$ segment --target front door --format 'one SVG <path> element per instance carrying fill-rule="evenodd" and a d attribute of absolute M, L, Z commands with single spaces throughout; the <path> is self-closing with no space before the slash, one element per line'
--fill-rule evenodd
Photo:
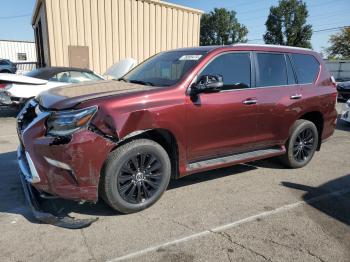
<path fill-rule="evenodd" d="M 206 65 L 199 75 L 197 79 L 204 75 L 221 75 L 223 78 L 224 86 L 222 91 L 215 93 L 200 93 L 194 102 L 188 96 L 187 105 L 187 125 L 188 161 L 191 162 L 227 155 L 237 152 L 247 151 L 254 147 L 256 138 L 257 112 L 257 106 L 255 102 L 255 91 L 251 88 L 251 61 L 249 52 L 231 52 L 218 55 Z"/>

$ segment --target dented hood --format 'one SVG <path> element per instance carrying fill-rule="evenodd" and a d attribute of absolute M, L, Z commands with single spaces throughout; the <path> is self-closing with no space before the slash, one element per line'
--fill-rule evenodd
<path fill-rule="evenodd" d="M 64 86 L 56 88 L 51 89 L 47 91 L 40 93 L 36 98 L 40 105 L 45 108 L 54 109 L 63 109 L 72 108 L 78 104 L 85 101 L 89 100 L 108 96 L 112 96 L 141 91 L 145 91 L 155 89 L 156 87 L 142 85 L 113 80 L 108 81 L 101 81 L 91 82 L 74 85 Z"/>

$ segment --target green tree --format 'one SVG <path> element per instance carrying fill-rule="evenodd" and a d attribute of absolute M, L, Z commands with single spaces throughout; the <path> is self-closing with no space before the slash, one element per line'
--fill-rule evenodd
<path fill-rule="evenodd" d="M 220 45 L 231 44 L 239 42 L 246 42 L 247 40 L 246 35 L 247 37 L 248 32 L 247 28 L 242 24 L 239 23 L 236 17 L 236 11 L 230 11 L 224 8 L 215 8 L 214 10 L 206 14 L 203 14 L 201 19 L 200 42 L 201 45 Z"/>
<path fill-rule="evenodd" d="M 330 47 L 326 49 L 326 51 L 330 58 L 350 59 L 350 26 L 342 29 L 339 33 L 332 35 L 331 36 L 329 41 L 332 45 Z"/>
<path fill-rule="evenodd" d="M 311 48 L 312 26 L 306 23 L 306 20 L 308 16 L 308 12 L 307 8 L 306 3 L 300 0 L 280 0 L 278 6 L 271 6 L 269 15 L 265 24 L 267 30 L 263 37 L 266 44 L 273 44 L 293 46 Z"/>

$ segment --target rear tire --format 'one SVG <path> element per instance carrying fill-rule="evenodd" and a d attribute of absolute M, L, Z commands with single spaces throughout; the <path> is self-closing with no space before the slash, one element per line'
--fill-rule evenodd
<path fill-rule="evenodd" d="M 289 138 L 286 143 L 286 154 L 281 157 L 282 162 L 287 166 L 291 168 L 300 168 L 306 166 L 311 160 L 317 148 L 318 144 L 318 131 L 314 123 L 303 119 L 298 119 L 294 124 L 291 129 L 291 134 Z"/>
<path fill-rule="evenodd" d="M 169 183 L 171 175 L 171 163 L 168 154 L 162 146 L 152 140 L 144 139 L 138 139 L 121 146 L 111 153 L 106 162 L 102 176 L 100 185 L 101 189 L 101 194 L 106 203 L 114 209 L 123 213 L 131 213 L 140 211 L 149 207 L 155 203 L 159 199 L 166 189 Z"/>

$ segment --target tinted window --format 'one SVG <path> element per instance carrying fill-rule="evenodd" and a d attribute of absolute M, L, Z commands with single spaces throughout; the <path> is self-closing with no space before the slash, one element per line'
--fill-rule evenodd
<path fill-rule="evenodd" d="M 292 65 L 290 59 L 288 55 L 286 55 L 287 68 L 288 80 L 288 84 L 296 84 L 295 76 L 294 74 Z"/>
<path fill-rule="evenodd" d="M 172 51 L 158 54 L 147 60 L 132 70 L 122 78 L 129 82 L 141 83 L 150 84 L 156 86 L 170 86 L 175 84 L 179 82 L 185 74 L 189 72 L 200 60 L 205 53 L 204 51 Z"/>
<path fill-rule="evenodd" d="M 230 53 L 228 54 L 220 55 L 211 62 L 202 72 L 199 76 L 208 75 L 221 75 L 223 78 L 224 85 L 223 89 L 229 90 L 230 89 L 236 89 L 247 88 L 251 86 L 251 82 L 250 57 L 249 53 Z"/>
<path fill-rule="evenodd" d="M 257 72 L 257 87 L 273 86 L 288 85 L 287 76 L 287 72 L 286 67 L 285 58 L 283 54 L 262 53 L 258 53 L 257 56 L 258 69 Z"/>
<path fill-rule="evenodd" d="M 312 56 L 310 55 L 296 54 L 292 54 L 293 60 L 295 66 L 297 78 L 300 84 L 313 83 L 316 79 L 319 72 L 319 64 L 317 60 Z"/>

